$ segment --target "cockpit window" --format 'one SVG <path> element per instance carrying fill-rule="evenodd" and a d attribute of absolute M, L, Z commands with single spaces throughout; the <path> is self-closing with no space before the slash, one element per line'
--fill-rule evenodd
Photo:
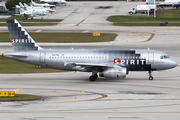
<path fill-rule="evenodd" d="M 163 55 L 159 57 L 162 59 L 164 59 L 171 58 L 167 55 Z"/>

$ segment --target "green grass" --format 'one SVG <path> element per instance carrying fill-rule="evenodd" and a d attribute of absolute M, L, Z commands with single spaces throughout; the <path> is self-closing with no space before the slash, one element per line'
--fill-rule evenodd
<path fill-rule="evenodd" d="M 167 21 L 169 22 L 168 26 L 179 26 L 180 24 L 179 25 L 180 21 L 180 10 L 176 10 L 175 9 L 171 10 L 158 10 L 157 12 L 157 16 L 155 19 L 153 14 L 149 15 L 151 16 L 143 15 L 130 15 L 124 16 L 126 15 L 115 16 L 111 16 L 107 18 L 108 21 L 113 22 L 114 22 L 114 25 L 121 26 L 159 26 L 159 22 L 160 23 Z M 175 22 L 179 22 L 179 23 L 173 23 Z M 122 22 L 126 22 L 127 23 L 122 23 Z M 140 23 L 135 23 L 138 22 Z M 172 25 L 171 23 L 172 21 Z"/>
<path fill-rule="evenodd" d="M 113 23 L 113 25 L 118 26 L 160 26 L 160 23 Z M 180 26 L 180 23 L 170 23 L 165 26 Z M 161 23 L 162 23 L 162 22 L 161 21 Z"/>
<path fill-rule="evenodd" d="M 22 26 L 53 26 L 59 24 L 57 23 L 21 23 Z M 0 26 L 7 26 L 7 24 L 5 23 L 0 23 Z"/>
<path fill-rule="evenodd" d="M 29 33 L 36 42 L 43 42 L 60 43 L 80 43 L 78 42 L 82 43 L 97 42 L 107 42 L 112 41 L 116 38 L 117 34 L 113 34 L 101 33 L 101 35 L 99 36 L 90 36 L 89 33 Z M 10 40 L 9 33 L 0 33 L 0 42 L 10 42 Z"/>
<path fill-rule="evenodd" d="M 5 74 L 18 73 L 42 73 L 57 72 L 63 72 L 62 70 L 58 70 L 47 68 L 36 68 L 35 65 L 32 65 L 20 62 L 15 61 L 4 57 L 0 56 L 0 73 L 3 74 L 1 73 Z"/>
<path fill-rule="evenodd" d="M 28 22 L 60 22 L 63 20 L 61 19 L 56 20 L 54 19 L 46 19 L 47 17 L 44 16 L 43 18 L 45 19 L 39 19 L 34 18 L 33 20 L 29 19 L 24 18 L 26 17 L 16 16 L 12 16 L 7 19 L 15 19 L 19 21 Z M 0 22 L 6 22 L 6 19 L 0 19 Z M 35 26 L 35 25 L 34 24 L 34 26 Z"/>
<path fill-rule="evenodd" d="M 19 94 L 15 94 L 15 96 L 13 97 L 0 97 L 0 101 L 7 101 L 5 102 L 10 101 L 25 101 L 36 100 L 44 98 L 43 97 L 35 95 Z"/>

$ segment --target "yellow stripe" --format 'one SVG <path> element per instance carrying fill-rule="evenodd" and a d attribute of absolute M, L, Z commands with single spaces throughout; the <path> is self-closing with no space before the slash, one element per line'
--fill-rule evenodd
<path fill-rule="evenodd" d="M 35 31 L 37 32 L 41 32 L 41 30 L 37 30 L 39 31 Z"/>
<path fill-rule="evenodd" d="M 81 33 L 85 33 L 90 31 L 88 30 L 84 31 Z"/>
<path fill-rule="evenodd" d="M 4 53 L 6 51 L 1 51 L 0 53 Z"/>
<path fill-rule="evenodd" d="M 5 74 L 5 76 L 9 76 L 11 74 Z"/>
<path fill-rule="evenodd" d="M 51 95 L 57 95 L 68 94 L 77 93 L 81 93 L 85 91 L 79 91 L 77 92 L 70 92 L 64 93 L 60 93 L 48 94 Z"/>
<path fill-rule="evenodd" d="M 18 88 L 12 91 L 16 92 L 19 91 L 23 88 Z"/>

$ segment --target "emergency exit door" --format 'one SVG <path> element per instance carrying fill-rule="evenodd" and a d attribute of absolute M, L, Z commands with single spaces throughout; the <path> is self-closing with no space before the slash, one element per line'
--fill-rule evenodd
<path fill-rule="evenodd" d="M 45 63 L 45 57 L 46 53 L 45 52 L 41 52 L 40 55 L 40 61 L 41 63 Z"/>

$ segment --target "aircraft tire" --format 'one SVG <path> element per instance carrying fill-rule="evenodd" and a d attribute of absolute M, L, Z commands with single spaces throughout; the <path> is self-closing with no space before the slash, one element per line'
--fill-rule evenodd
<path fill-rule="evenodd" d="M 92 83 L 93 82 L 95 81 L 95 76 L 90 76 L 89 79 Z"/>
<path fill-rule="evenodd" d="M 98 77 L 98 75 L 96 74 L 94 76 L 96 80 Z"/>
<path fill-rule="evenodd" d="M 151 76 L 150 75 L 149 80 L 153 80 L 153 77 Z"/>

